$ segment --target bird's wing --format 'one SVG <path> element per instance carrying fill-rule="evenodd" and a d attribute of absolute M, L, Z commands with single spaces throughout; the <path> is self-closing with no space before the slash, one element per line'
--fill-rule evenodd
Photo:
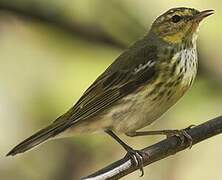
<path fill-rule="evenodd" d="M 155 66 L 151 66 L 153 67 L 141 68 L 139 72 L 133 71 L 128 71 L 124 70 L 115 72 L 109 75 L 103 76 L 94 82 L 86 91 L 76 104 L 66 113 L 68 113 L 64 121 L 70 121 L 70 124 L 73 124 L 81 120 L 81 121 L 85 119 L 93 116 L 105 109 L 109 107 L 114 103 L 123 97 L 127 95 L 135 90 L 143 84 L 149 81 L 154 78 L 155 74 Z"/>
<path fill-rule="evenodd" d="M 106 109 L 112 105 L 120 99 L 132 92 L 145 83 L 149 83 L 149 81 L 155 77 L 156 72 L 156 68 L 157 50 L 156 46 L 151 46 L 143 42 L 147 39 L 139 41 L 126 51 L 101 75 L 97 79 L 85 92 L 76 104 L 67 112 L 55 121 L 53 122 L 59 122 L 64 121 L 68 126 L 80 121 L 85 121 L 83 120 L 94 116 L 98 113 Z"/>

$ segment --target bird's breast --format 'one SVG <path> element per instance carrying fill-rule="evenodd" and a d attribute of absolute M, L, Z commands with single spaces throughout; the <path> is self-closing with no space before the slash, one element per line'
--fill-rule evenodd
<path fill-rule="evenodd" d="M 154 82 L 148 83 L 142 88 L 138 91 L 131 94 L 122 99 L 120 104 L 113 108 L 108 115 L 112 120 L 113 129 L 117 131 L 123 132 L 127 132 L 134 131 L 143 127 L 150 124 L 157 119 L 163 114 L 180 99 L 189 88 L 193 82 L 196 75 L 197 69 L 197 58 L 195 49 L 184 49 L 175 54 L 172 58 L 169 64 L 165 63 L 164 68 L 159 72 L 158 76 Z"/>
<path fill-rule="evenodd" d="M 174 78 L 180 77 L 180 79 L 179 79 L 182 86 L 186 86 L 190 87 L 192 85 L 193 81 L 196 76 L 198 63 L 197 58 L 197 53 L 195 48 L 190 48 L 188 49 L 184 49 L 175 54 L 173 58 L 172 58 L 174 62 L 178 64 L 177 68 L 176 68 L 174 76 L 176 77 Z"/>

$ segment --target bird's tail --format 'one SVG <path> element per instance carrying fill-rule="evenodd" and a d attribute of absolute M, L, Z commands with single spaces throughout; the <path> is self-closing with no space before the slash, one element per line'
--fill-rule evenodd
<path fill-rule="evenodd" d="M 37 132 L 28 138 L 23 141 L 12 149 L 6 156 L 13 156 L 17 154 L 22 153 L 42 143 L 50 138 L 54 137 L 62 132 L 66 129 L 67 129 L 68 125 L 66 122 L 62 121 L 55 121 L 50 125 L 43 129 Z M 60 120 L 62 118 L 60 117 L 56 120 Z"/>

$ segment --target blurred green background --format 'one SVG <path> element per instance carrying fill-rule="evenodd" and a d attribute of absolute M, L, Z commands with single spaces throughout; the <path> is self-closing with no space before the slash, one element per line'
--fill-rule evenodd
<path fill-rule="evenodd" d="M 222 114 L 222 32 L 222 1 L 214 0 L 191 0 L 186 2 L 177 0 L 158 0 L 154 1 L 142 0 L 81 0 L 0 0 L 0 131 L 0 180 L 74 180 L 93 172 L 124 156 L 124 152 L 120 146 L 104 133 L 81 136 L 49 142 L 27 153 L 14 157 L 5 158 L 5 155 L 13 146 L 39 129 L 45 126 L 73 105 L 90 84 L 123 50 L 140 37 L 147 32 L 153 20 L 159 15 L 170 8 L 180 6 L 193 7 L 201 10 L 210 9 L 216 10 L 216 14 L 202 23 L 198 41 L 199 59 L 200 66 L 197 79 L 194 85 L 184 98 L 157 122 L 145 129 L 178 129 L 186 127 L 192 124 L 197 124 Z M 217 136 L 195 146 L 191 150 L 187 150 L 145 168 L 145 178 L 139 178 L 140 172 L 136 171 L 122 179 L 128 180 L 143 179 L 168 180 L 197 180 L 221 179 L 221 164 L 222 136 Z M 163 138 L 159 137 L 130 138 L 122 135 L 123 139 L 138 150 Z"/>

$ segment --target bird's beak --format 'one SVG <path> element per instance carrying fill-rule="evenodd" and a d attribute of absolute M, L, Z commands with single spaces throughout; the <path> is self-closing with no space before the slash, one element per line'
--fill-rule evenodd
<path fill-rule="evenodd" d="M 194 16 L 194 21 L 199 22 L 203 20 L 205 18 L 213 14 L 214 14 L 214 10 L 205 10 L 198 13 L 198 14 Z"/>

